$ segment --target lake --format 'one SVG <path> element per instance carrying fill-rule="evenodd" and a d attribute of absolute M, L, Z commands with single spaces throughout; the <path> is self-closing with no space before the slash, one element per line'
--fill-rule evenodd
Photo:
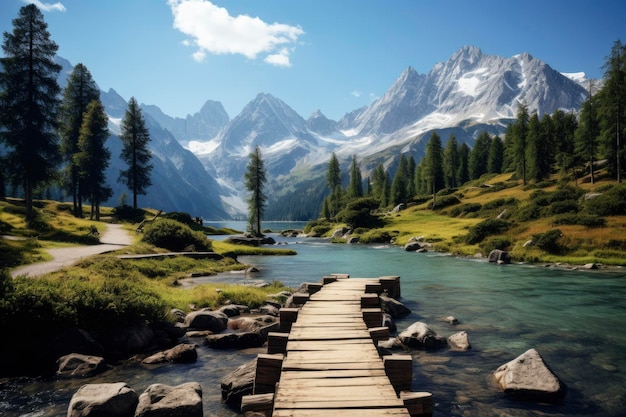
<path fill-rule="evenodd" d="M 446 350 L 413 352 L 414 373 L 413 390 L 433 392 L 436 416 L 624 416 L 626 404 L 626 293 L 626 274 L 621 272 L 567 271 L 542 266 L 510 265 L 497 266 L 482 260 L 460 258 L 434 253 L 409 253 L 391 245 L 352 245 L 332 244 L 323 239 L 287 238 L 276 236 L 276 240 L 297 251 L 299 255 L 279 257 L 240 257 L 240 261 L 257 267 L 260 272 L 252 274 L 227 274 L 220 277 L 197 278 L 198 282 L 266 280 L 279 280 L 292 287 L 308 281 L 319 281 L 322 276 L 331 273 L 349 273 L 353 278 L 401 275 L 402 302 L 413 311 L 411 315 L 396 322 L 400 331 L 416 321 L 424 321 L 444 337 L 465 329 L 473 348 L 465 353 Z M 0 382 L 0 414 L 8 417 L 65 416 L 70 397 L 84 383 L 125 381 L 140 394 L 151 383 L 177 384 L 196 380 L 202 385 L 205 416 L 235 416 L 239 414 L 220 404 L 220 379 L 240 364 L 254 357 L 265 349 L 230 352 L 213 351 L 202 345 L 196 364 L 149 367 L 130 361 L 95 378 L 69 381 L 17 379 Z M 551 405 L 514 401 L 498 390 L 492 378 L 493 370 L 534 347 L 569 389 L 563 404 Z M 451 315 L 460 320 L 458 325 L 450 325 L 441 319 Z"/>

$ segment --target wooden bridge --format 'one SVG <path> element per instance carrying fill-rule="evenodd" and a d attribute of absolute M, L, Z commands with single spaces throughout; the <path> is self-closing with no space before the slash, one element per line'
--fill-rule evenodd
<path fill-rule="evenodd" d="M 336 274 L 323 278 L 322 284 L 308 284 L 308 294 L 294 294 L 294 302 L 300 308 L 284 308 L 280 310 L 280 331 L 268 335 L 268 353 L 258 355 L 254 394 L 242 398 L 242 412 L 254 411 L 275 417 L 325 417 L 339 414 L 343 417 L 396 416 L 411 417 L 432 415 L 432 394 L 422 392 L 410 392 L 412 377 L 412 359 L 410 355 L 394 355 L 380 356 L 376 342 L 390 338 L 388 328 L 383 326 L 379 295 L 384 292 L 395 298 L 400 296 L 399 277 L 383 277 L 376 279 L 350 278 L 346 275 Z"/>

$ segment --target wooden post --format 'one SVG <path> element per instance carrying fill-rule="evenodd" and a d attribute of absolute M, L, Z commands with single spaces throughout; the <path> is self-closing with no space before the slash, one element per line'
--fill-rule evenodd
<path fill-rule="evenodd" d="M 369 328 L 369 333 L 371 338 L 373 339 L 375 346 L 378 346 L 378 342 L 381 341 L 385 341 L 389 339 L 390 335 L 388 327 L 375 327 L 373 328 Z"/>
<path fill-rule="evenodd" d="M 329 276 L 324 276 L 322 279 L 322 285 L 326 285 L 336 281 L 339 279 L 335 276 L 331 276 L 333 275 Z"/>
<path fill-rule="evenodd" d="M 264 394 L 248 395 L 242 397 L 241 412 L 244 414 L 249 411 L 262 413 L 266 415 L 270 415 L 273 408 L 274 397 L 274 393 L 268 393 Z"/>
<path fill-rule="evenodd" d="M 307 293 L 297 292 L 292 294 L 293 303 L 297 305 L 304 305 L 309 299 L 309 294 Z"/>
<path fill-rule="evenodd" d="M 316 293 L 322 289 L 323 285 L 320 283 L 307 283 L 307 287 L 309 295 L 312 295 Z"/>
<path fill-rule="evenodd" d="M 401 391 L 400 396 L 411 417 L 431 417 L 433 414 L 433 405 L 432 394 L 428 392 L 417 392 Z"/>
<path fill-rule="evenodd" d="M 290 333 L 270 332 L 267 338 L 267 354 L 287 354 L 287 346 L 289 334 Z"/>
<path fill-rule="evenodd" d="M 376 283 L 367 283 L 365 287 L 365 293 L 374 293 L 378 295 L 382 294 L 383 290 L 382 284 L 378 282 Z"/>
<path fill-rule="evenodd" d="M 384 356 L 383 359 L 385 371 L 386 374 L 397 393 L 404 391 L 408 391 L 411 389 L 412 377 L 412 357 L 408 355 L 392 355 L 388 356 Z"/>
<path fill-rule="evenodd" d="M 383 325 L 383 316 L 380 308 L 363 308 L 362 311 L 362 316 L 367 328 L 380 327 Z"/>
<path fill-rule="evenodd" d="M 378 295 L 373 293 L 369 293 L 361 296 L 361 308 L 376 308 L 376 307 L 380 308 L 380 299 Z"/>
<path fill-rule="evenodd" d="M 387 294 L 391 298 L 397 299 L 401 297 L 400 276 L 385 276 L 378 278 L 381 284 L 383 289 Z"/>
<path fill-rule="evenodd" d="M 287 333 L 291 331 L 292 324 L 297 320 L 299 308 L 281 308 L 279 311 L 280 331 L 283 332 L 287 332 Z"/>
<path fill-rule="evenodd" d="M 284 356 L 283 354 L 259 354 L 257 357 L 257 364 L 254 385 L 254 394 L 262 394 L 275 392 L 275 387 L 280 378 Z"/>

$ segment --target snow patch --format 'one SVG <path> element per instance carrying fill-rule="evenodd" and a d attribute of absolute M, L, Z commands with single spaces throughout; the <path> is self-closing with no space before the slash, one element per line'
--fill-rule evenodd
<path fill-rule="evenodd" d="M 207 142 L 197 141 L 191 141 L 187 144 L 186 148 L 194 154 L 197 155 L 207 155 L 214 151 L 219 145 L 219 141 L 215 140 L 212 140 Z"/>
<path fill-rule="evenodd" d="M 289 139 L 283 140 L 272 145 L 264 149 L 262 152 L 266 154 L 281 153 L 285 152 L 291 149 L 297 145 L 297 141 L 294 137 Z"/>
<path fill-rule="evenodd" d="M 478 96 L 478 87 L 480 83 L 480 79 L 474 75 L 469 77 L 465 76 L 457 81 L 458 87 L 460 92 L 466 95 L 474 97 Z"/>

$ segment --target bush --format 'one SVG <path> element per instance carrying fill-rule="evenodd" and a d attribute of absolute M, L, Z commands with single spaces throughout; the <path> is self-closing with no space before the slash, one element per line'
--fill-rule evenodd
<path fill-rule="evenodd" d="M 550 214 L 554 215 L 566 213 L 575 213 L 579 211 L 579 206 L 577 202 L 573 200 L 565 200 L 559 201 L 552 202 L 550 206 L 549 205 L 549 210 Z"/>
<path fill-rule="evenodd" d="M 488 210 L 495 209 L 506 205 L 510 205 L 515 206 L 519 203 L 517 199 L 513 197 L 508 197 L 510 198 L 499 198 L 486 203 L 483 205 L 483 209 Z"/>
<path fill-rule="evenodd" d="M 432 201 L 428 204 L 427 208 L 430 209 L 439 209 L 451 206 L 452 205 L 459 204 L 460 202 L 459 198 L 455 195 L 451 194 L 453 195 L 445 195 L 437 198 L 436 207 L 434 206 Z"/>
<path fill-rule="evenodd" d="M 562 246 L 560 245 L 559 240 L 563 235 L 560 229 L 551 229 L 544 233 L 533 235 L 533 242 L 536 246 L 545 251 L 549 253 L 555 254 L 559 254 L 562 250 Z"/>
<path fill-rule="evenodd" d="M 524 222 L 540 218 L 541 217 L 542 209 L 541 207 L 533 203 L 527 205 L 519 208 L 516 212 L 514 216 L 515 219 L 521 222 Z"/>
<path fill-rule="evenodd" d="M 173 251 L 182 251 L 191 246 L 197 251 L 206 251 L 211 250 L 211 243 L 203 233 L 194 231 L 188 226 L 175 220 L 165 219 L 158 219 L 146 227 L 143 239 L 144 241 L 153 245 Z"/>
<path fill-rule="evenodd" d="M 589 227 L 602 227 L 606 226 L 606 219 L 603 217 L 595 215 L 591 215 L 580 213 L 576 214 L 570 213 L 562 214 L 555 217 L 552 223 L 554 225 L 579 225 Z"/>
<path fill-rule="evenodd" d="M 486 239 L 480 246 L 483 253 L 488 254 L 493 250 L 497 249 L 506 251 L 512 245 L 509 239 L 505 237 L 491 237 L 493 238 Z"/>
<path fill-rule="evenodd" d="M 470 227 L 468 236 L 466 238 L 466 242 L 469 244 L 475 244 L 480 242 L 490 235 L 498 234 L 504 232 L 508 230 L 509 226 L 508 222 L 500 219 L 487 219 L 471 227 Z"/>
<path fill-rule="evenodd" d="M 124 221 L 128 221 L 134 223 L 139 223 L 144 220 L 145 216 L 145 211 L 142 209 L 135 209 L 132 207 L 127 205 L 124 205 L 113 208 L 113 215 L 117 220 Z"/>
<path fill-rule="evenodd" d="M 626 184 L 621 184 L 619 185 L 615 185 L 600 195 L 586 201 L 585 205 L 588 212 L 595 215 L 604 216 L 626 215 Z"/>
<path fill-rule="evenodd" d="M 373 216 L 371 213 L 378 208 L 379 204 L 378 199 L 366 197 L 354 200 L 347 204 L 346 208 L 337 214 L 337 221 L 348 224 L 353 229 L 360 227 L 365 227 L 369 228 L 378 226 L 379 220 L 377 216 Z"/>
<path fill-rule="evenodd" d="M 359 236 L 360 242 L 365 244 L 376 243 L 389 243 L 393 241 L 398 234 L 398 232 L 391 232 L 383 230 L 377 229 L 373 229 Z"/>
<path fill-rule="evenodd" d="M 457 217 L 461 215 L 464 215 L 468 213 L 472 213 L 481 210 L 482 206 L 480 203 L 467 203 L 459 206 L 455 207 L 451 210 L 450 215 L 453 217 Z"/>

